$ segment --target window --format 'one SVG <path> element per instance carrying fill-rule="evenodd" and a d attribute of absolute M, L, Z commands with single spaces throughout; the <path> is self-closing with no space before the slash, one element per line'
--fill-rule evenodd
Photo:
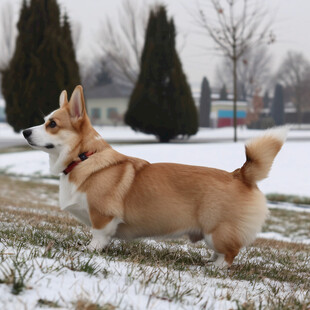
<path fill-rule="evenodd" d="M 118 114 L 118 112 L 117 108 L 108 108 L 107 111 L 107 118 L 109 119 L 113 119 L 113 120 L 117 118 Z"/>
<path fill-rule="evenodd" d="M 101 117 L 101 109 L 99 108 L 92 108 L 91 111 L 91 119 L 94 120 L 99 120 Z"/>

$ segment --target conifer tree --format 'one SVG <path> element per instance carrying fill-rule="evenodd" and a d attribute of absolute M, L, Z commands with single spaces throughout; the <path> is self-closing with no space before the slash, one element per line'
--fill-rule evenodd
<path fill-rule="evenodd" d="M 151 11 L 148 22 L 144 46 L 141 59 L 141 70 L 139 74 L 138 80 L 134 88 L 125 117 L 125 122 L 135 130 L 149 134 L 153 134 L 162 142 L 168 142 L 179 135 L 186 136 L 192 135 L 196 133 L 198 129 L 198 119 L 197 110 L 192 97 L 190 87 L 183 72 L 181 63 L 175 48 L 175 30 L 174 23 L 171 18 L 168 22 L 166 10 L 163 6 L 159 6 L 156 10 Z"/>
<path fill-rule="evenodd" d="M 62 38 L 61 42 L 64 46 L 63 47 L 63 66 L 65 70 L 65 78 L 64 82 L 67 86 L 67 90 L 71 93 L 79 82 L 79 80 L 72 78 L 80 76 L 79 72 L 79 68 L 77 63 L 76 58 L 73 41 L 72 39 L 71 28 L 69 21 L 68 15 L 65 13 L 63 18 L 63 22 L 61 30 L 62 32 Z"/>
<path fill-rule="evenodd" d="M 60 92 L 66 88 L 70 93 L 76 85 L 80 83 L 79 73 L 71 38 L 69 23 L 66 17 L 62 26 L 60 20 L 60 12 L 56 0 L 31 0 L 30 5 L 24 0 L 23 2 L 17 27 L 19 32 L 16 43 L 16 48 L 13 56 L 8 68 L 4 70 L 3 74 L 2 89 L 6 104 L 6 108 L 7 120 L 17 133 L 22 129 L 42 123 L 42 113 L 45 115 L 58 107 L 58 100 Z"/>
<path fill-rule="evenodd" d="M 201 87 L 200 102 L 200 114 L 199 112 L 200 126 L 203 127 L 210 127 L 210 120 L 211 100 L 211 92 L 210 88 L 209 83 L 206 77 L 204 77 L 202 83 Z"/>
<path fill-rule="evenodd" d="M 275 125 L 279 126 L 284 124 L 284 105 L 283 88 L 281 84 L 277 84 L 275 88 L 275 91 L 272 105 L 271 114 L 275 122 Z"/>
<path fill-rule="evenodd" d="M 269 92 L 267 91 L 265 91 L 263 99 L 264 107 L 265 108 L 269 108 L 270 99 L 269 96 Z"/>
<path fill-rule="evenodd" d="M 227 91 L 226 86 L 224 83 L 222 87 L 220 90 L 220 100 L 227 100 Z"/>

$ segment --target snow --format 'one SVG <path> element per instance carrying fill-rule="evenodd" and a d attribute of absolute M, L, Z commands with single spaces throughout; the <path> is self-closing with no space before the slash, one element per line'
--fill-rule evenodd
<path fill-rule="evenodd" d="M 27 309 L 41 309 L 37 302 L 40 299 L 57 302 L 62 309 L 74 309 L 73 304 L 79 300 L 87 300 L 102 305 L 106 304 L 117 305 L 117 309 L 197 309 L 201 308 L 214 309 L 236 309 L 236 299 L 241 304 L 247 300 L 251 300 L 257 303 L 261 303 L 262 295 L 270 289 L 270 279 L 264 279 L 259 283 L 245 280 L 219 279 L 206 276 L 203 271 L 204 267 L 195 266 L 195 271 L 178 271 L 156 266 L 146 266 L 142 264 L 121 262 L 108 260 L 103 257 L 91 257 L 91 263 L 99 267 L 98 275 L 90 275 L 84 272 L 70 270 L 70 266 L 80 265 L 82 262 L 86 263 L 90 259 L 82 254 L 68 258 L 64 257 L 58 260 L 38 257 L 34 258 L 33 253 L 38 250 L 43 255 L 44 249 L 35 248 L 17 253 L 15 249 L 0 247 L 0 251 L 12 257 L 7 260 L 0 271 L 0 275 L 11 268 L 15 268 L 14 262 L 18 262 L 19 268 L 23 270 L 30 269 L 33 273 L 29 279 L 25 279 L 26 289 L 18 296 L 11 294 L 11 288 L 7 285 L 0 285 L 0 307 L 7 309 L 20 309 L 27 305 Z M 279 288 L 278 294 L 288 295 L 291 291 L 291 287 L 285 283 L 280 287 L 279 283 L 273 281 Z M 295 293 L 296 298 L 303 296 L 303 292 Z"/>
<path fill-rule="evenodd" d="M 32 256 L 33 251 L 40 251 L 42 257 L 44 249 L 34 247 L 30 250 L 9 248 L 0 243 L 0 252 L 3 259 L 0 275 L 14 265 L 15 260 L 24 262 L 23 271 L 29 268 L 34 272 L 26 282 L 26 288 L 18 296 L 11 294 L 11 285 L 0 285 L 0 309 L 39 309 L 38 300 L 43 299 L 57 302 L 61 309 L 75 308 L 73 303 L 79 300 L 87 300 L 102 305 L 110 303 L 121 309 L 129 308 L 136 309 L 193 309 L 197 308 L 220 309 L 236 309 L 236 299 L 241 303 L 252 299 L 258 306 L 263 295 L 270 290 L 269 278 L 256 282 L 207 277 L 202 267 L 196 266 L 189 271 L 168 270 L 164 267 L 143 265 L 138 263 L 115 261 L 99 256 L 93 256 L 92 261 L 101 271 L 96 275 L 90 275 L 84 272 L 70 270 L 70 266 L 88 261 L 89 257 L 82 253 L 58 260 Z M 113 146 L 117 151 L 131 156 L 140 157 L 152 162 L 171 162 L 214 167 L 231 171 L 241 166 L 245 162 L 244 142 L 231 143 L 232 128 L 200 130 L 197 136 L 184 143 L 158 144 L 154 137 L 134 132 L 125 127 L 100 127 L 96 128 L 105 139 L 113 142 Z M 309 196 L 310 176 L 306 168 L 310 166 L 310 131 L 296 131 L 289 132 L 289 139 L 276 158 L 268 179 L 260 182 L 259 186 L 264 193 L 277 193 Z M 58 182 L 53 179 L 45 179 L 50 177 L 49 171 L 48 154 L 38 151 L 28 151 L 0 155 L 0 171 L 16 175 L 23 179 L 36 178 L 40 181 Z M 310 244 L 310 239 L 288 238 L 276 232 L 261 232 L 258 237 L 283 241 Z M 5 124 L 0 124 L 0 138 L 20 139 L 22 135 L 14 133 L 12 129 Z M 288 296 L 292 289 L 289 284 L 275 282 L 274 286 L 280 289 L 278 295 Z M 259 135 L 261 131 L 244 130 L 239 130 L 239 137 L 243 140 Z M 291 211 L 310 212 L 310 209 L 303 209 L 281 203 L 281 206 L 269 205 L 269 209 L 281 207 Z M 170 300 L 168 296 L 173 296 L 176 292 L 181 295 L 180 300 Z M 304 292 L 295 292 L 296 298 L 304 299 Z M 193 293 L 187 295 L 185 290 L 194 290 L 199 298 Z M 157 242 L 150 240 L 144 240 L 155 247 Z M 209 143 L 199 143 L 205 139 Z M 169 245 L 171 252 L 174 246 Z M 104 274 L 105 269 L 108 273 Z"/>
<path fill-rule="evenodd" d="M 159 162 L 173 162 L 192 165 L 207 166 L 232 171 L 242 166 L 245 160 L 244 145 L 244 141 L 236 143 L 230 142 L 217 142 L 217 139 L 230 139 L 232 134 L 232 128 L 216 129 L 208 129 L 200 130 L 197 135 L 188 141 L 188 143 L 172 143 L 166 144 L 154 143 L 155 139 L 153 136 L 145 135 L 141 133 L 136 133 L 127 127 L 98 127 L 97 130 L 106 140 L 113 141 L 112 145 L 118 151 L 127 155 L 145 159 L 152 163 Z M 272 193 L 289 194 L 303 196 L 310 196 L 310 173 L 307 173 L 307 167 L 310 167 L 310 131 L 302 130 L 289 131 L 288 141 L 286 141 L 282 149 L 276 158 L 268 178 L 259 183 L 259 187 L 265 194 Z M 44 176 L 45 177 L 49 176 L 49 166 L 47 154 L 39 151 L 24 152 L 5 154 L 0 154 L 0 170 L 7 173 L 20 175 L 26 177 Z M 258 130 L 248 130 L 244 129 L 239 131 L 239 138 L 246 139 L 256 136 L 263 132 Z M 0 136 L 12 137 L 16 136 L 9 127 L 0 123 Z M 199 139 L 208 139 L 212 142 L 206 143 L 199 143 Z M 131 142 L 127 144 L 119 143 L 122 141 Z"/>
<path fill-rule="evenodd" d="M 289 237 L 285 237 L 281 234 L 276 232 L 272 232 L 272 231 L 270 232 L 262 232 L 257 235 L 258 238 L 270 239 L 279 241 L 288 242 L 300 243 L 305 244 L 309 244 L 310 246 L 310 240 L 308 237 L 308 239 L 301 237 L 302 238 L 295 237 L 291 238 Z M 298 211 L 301 212 L 301 210 Z"/>
<path fill-rule="evenodd" d="M 14 132 L 13 128 L 6 123 L 0 123 L 0 138 L 4 138 L 11 139 L 18 138 L 22 137 L 22 134 Z M 1 99 L 0 101 L 1 103 Z M 1 108 L 1 104 L 0 106 Z"/>
<path fill-rule="evenodd" d="M 117 143 L 120 142 L 124 143 L 131 142 L 157 142 L 155 136 L 133 131 L 128 126 L 119 126 L 115 127 L 109 126 L 94 126 L 97 131 L 101 134 L 103 138 L 109 142 Z M 184 142 L 194 143 L 201 142 L 224 142 L 232 141 L 233 137 L 233 128 L 229 127 L 223 128 L 200 128 L 197 134 L 193 136 L 188 140 L 184 140 Z M 310 128 L 303 124 L 301 128 L 307 128 L 307 130 L 303 129 L 299 129 L 299 127 L 295 125 L 290 125 L 291 130 L 289 131 L 288 140 L 310 140 Z M 0 139 L 16 139 L 23 138 L 22 133 L 15 133 L 12 128 L 6 123 L 0 123 Z M 239 127 L 237 131 L 239 139 L 243 141 L 262 134 L 263 130 L 251 130 L 241 127 Z"/>

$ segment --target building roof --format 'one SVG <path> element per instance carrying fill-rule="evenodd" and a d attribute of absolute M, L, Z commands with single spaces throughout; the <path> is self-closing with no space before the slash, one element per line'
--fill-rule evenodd
<path fill-rule="evenodd" d="M 86 98 L 90 98 L 94 99 L 101 98 L 128 98 L 131 94 L 133 87 L 131 86 L 123 85 L 112 83 L 104 85 L 95 87 L 86 90 L 85 92 Z"/>

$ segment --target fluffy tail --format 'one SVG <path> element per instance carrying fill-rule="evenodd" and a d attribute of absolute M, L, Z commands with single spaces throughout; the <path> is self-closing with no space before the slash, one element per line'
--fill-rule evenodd
<path fill-rule="evenodd" d="M 268 130 L 261 136 L 253 139 L 246 143 L 246 161 L 240 170 L 243 179 L 247 184 L 252 185 L 258 181 L 263 179 L 267 177 L 275 157 L 280 150 L 286 139 L 288 127 L 283 126 L 281 127 L 276 127 Z"/>

